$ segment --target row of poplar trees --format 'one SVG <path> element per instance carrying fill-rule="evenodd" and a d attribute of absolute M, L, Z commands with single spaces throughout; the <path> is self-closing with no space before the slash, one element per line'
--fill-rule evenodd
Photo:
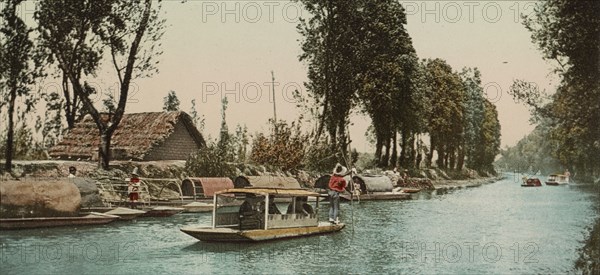
<path fill-rule="evenodd" d="M 308 64 L 308 80 L 306 87 L 311 97 L 319 108 L 317 112 L 318 122 L 315 136 L 317 140 L 326 135 L 333 151 L 347 153 L 350 140 L 348 134 L 349 116 L 354 109 L 371 117 L 376 150 L 375 161 L 378 167 L 400 167 L 409 168 L 421 165 L 431 166 L 436 151 L 436 165 L 441 168 L 461 170 L 465 166 L 475 169 L 493 171 L 492 163 L 499 151 L 500 139 L 500 127 L 495 106 L 484 95 L 478 68 L 465 68 L 460 72 L 456 72 L 442 59 L 419 60 L 405 27 L 407 23 L 405 10 L 398 1 L 390 0 L 375 1 L 371 0 L 344 1 L 338 0 L 300 0 L 311 16 L 299 23 L 298 30 L 303 35 L 301 60 Z M 427 147 L 425 137 L 429 138 Z"/>

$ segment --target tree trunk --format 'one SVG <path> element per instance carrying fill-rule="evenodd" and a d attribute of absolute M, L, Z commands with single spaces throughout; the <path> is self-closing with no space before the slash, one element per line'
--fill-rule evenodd
<path fill-rule="evenodd" d="M 112 134 L 106 131 L 102 131 L 100 135 L 101 135 L 101 141 L 99 151 L 99 159 L 100 165 L 104 170 L 108 170 L 109 169 L 110 155 L 110 145 Z"/>
<path fill-rule="evenodd" d="M 377 165 L 381 162 L 381 158 L 383 143 L 380 136 L 376 136 L 376 148 L 374 158 L 375 162 Z"/>
<path fill-rule="evenodd" d="M 416 152 L 415 147 L 415 138 L 416 140 L 415 134 L 411 134 L 409 139 L 408 146 L 407 146 L 409 151 L 408 160 L 408 167 L 415 167 Z"/>
<path fill-rule="evenodd" d="M 407 144 L 406 131 L 402 130 L 401 135 L 401 150 L 399 162 L 401 167 L 406 168 L 408 168 L 406 161 L 407 159 Z"/>
<path fill-rule="evenodd" d="M 432 163 L 433 153 L 436 148 L 435 145 L 435 139 L 432 137 L 430 137 L 430 149 L 428 153 L 426 155 L 426 167 L 429 168 L 431 167 Z"/>
<path fill-rule="evenodd" d="M 398 159 L 397 142 L 397 131 L 394 131 L 392 142 L 392 153 L 390 163 L 391 166 L 396 167 L 398 163 Z"/>
<path fill-rule="evenodd" d="M 437 163 L 438 168 L 442 169 L 445 168 L 445 159 L 446 155 L 445 154 L 445 150 L 444 145 L 440 145 L 442 146 L 438 146 L 437 150 L 438 154 L 438 157 L 436 161 Z"/>
<path fill-rule="evenodd" d="M 5 166 L 4 168 L 5 172 L 11 172 L 12 170 L 13 149 L 14 137 L 14 118 L 15 106 L 16 96 L 17 92 L 16 87 L 11 88 L 9 101 L 8 108 L 8 118 L 7 137 L 5 155 Z"/>
<path fill-rule="evenodd" d="M 455 168 L 459 171 L 461 171 L 463 169 L 465 156 L 465 146 L 463 145 L 464 146 L 460 146 L 458 152 L 457 167 Z"/>
<path fill-rule="evenodd" d="M 389 163 L 390 155 L 391 139 L 388 137 L 386 137 L 385 139 L 386 145 L 385 143 L 386 150 L 381 162 L 381 168 L 388 167 Z"/>

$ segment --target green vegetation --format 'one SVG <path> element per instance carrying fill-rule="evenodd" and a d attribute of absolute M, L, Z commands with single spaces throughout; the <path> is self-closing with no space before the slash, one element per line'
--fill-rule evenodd
<path fill-rule="evenodd" d="M 301 45 L 303 50 L 300 60 L 308 64 L 308 81 L 306 85 L 310 100 L 314 103 L 306 112 L 317 117 L 317 126 L 312 137 L 317 145 L 322 139 L 323 129 L 328 133 L 327 142 L 331 148 L 325 152 L 337 153 L 337 162 L 343 162 L 342 157 L 347 155 L 349 139 L 347 131 L 351 111 L 356 110 L 368 115 L 373 122 L 368 134 L 375 144 L 374 164 L 381 168 L 399 167 L 410 168 L 421 167 L 423 159 L 427 167 L 433 166 L 433 156 L 437 155 L 436 164 L 439 168 L 461 170 L 466 162 L 467 167 L 492 173 L 494 157 L 499 151 L 500 127 L 495 106 L 483 98 L 480 76 L 478 69 L 463 69 L 462 73 L 457 73 L 442 59 L 425 60 L 420 63 L 405 27 L 406 17 L 403 6 L 395 1 L 341 1 L 301 0 L 311 17 L 299 23 L 298 30 L 304 38 Z M 429 149 L 423 139 L 429 135 Z"/>
<path fill-rule="evenodd" d="M 600 35 L 600 12 L 600 1 L 581 1 L 547 0 L 538 3 L 534 13 L 524 19 L 524 24 L 532 32 L 532 39 L 544 54 L 546 59 L 556 61 L 556 73 L 561 77 L 561 83 L 548 102 L 544 104 L 541 91 L 522 80 L 515 81 L 511 90 L 513 96 L 529 105 L 538 122 L 542 121 L 541 134 L 545 139 L 551 139 L 553 146 L 547 149 L 561 164 L 581 177 L 599 177 L 600 170 L 600 128 L 598 123 L 600 119 L 600 63 L 597 58 L 600 54 L 600 45 L 597 40 Z"/>

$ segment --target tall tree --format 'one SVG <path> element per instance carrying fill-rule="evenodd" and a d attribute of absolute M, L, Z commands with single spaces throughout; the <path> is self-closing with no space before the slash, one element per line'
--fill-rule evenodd
<path fill-rule="evenodd" d="M 371 117 L 375 132 L 376 140 L 376 148 L 375 157 L 379 166 L 384 167 L 389 166 L 390 153 L 395 156 L 397 152 L 389 152 L 396 144 L 395 132 L 403 122 L 408 136 L 408 121 L 411 117 L 404 112 L 405 107 L 411 104 L 411 96 L 414 89 L 410 79 L 419 64 L 410 38 L 404 26 L 407 22 L 404 8 L 396 1 L 358 1 L 361 5 L 358 13 L 360 28 L 355 31 L 360 41 L 357 48 L 358 61 L 355 65 L 357 73 L 358 95 L 365 112 Z M 385 147 L 385 152 L 381 151 Z"/>
<path fill-rule="evenodd" d="M 457 166 L 458 169 L 462 169 L 464 160 L 466 158 L 468 167 L 474 168 L 478 165 L 476 157 L 477 148 L 481 143 L 481 136 L 482 126 L 484 119 L 485 109 L 483 92 L 483 88 L 481 85 L 481 74 L 477 68 L 464 68 L 460 75 L 464 84 L 466 95 L 464 103 L 464 140 L 460 147 Z"/>
<path fill-rule="evenodd" d="M 317 104 L 321 106 L 315 141 L 319 140 L 324 129 L 326 129 L 330 139 L 331 146 L 334 151 L 342 151 L 345 156 L 347 152 L 348 139 L 346 130 L 349 122 L 349 114 L 356 101 L 356 83 L 355 79 L 356 57 L 356 46 L 359 42 L 354 32 L 358 29 L 357 20 L 358 7 L 355 1 L 350 2 L 338 0 L 331 1 L 319 0 L 299 0 L 310 15 L 310 19 L 301 19 L 297 29 L 304 38 L 301 45 L 303 52 L 300 56 L 300 60 L 308 64 L 308 81 L 305 85 L 307 89 L 312 95 Z"/>
<path fill-rule="evenodd" d="M 35 15 L 40 33 L 40 44 L 50 52 L 51 59 L 55 61 L 73 86 L 73 90 L 81 100 L 86 111 L 90 114 L 98 129 L 100 138 L 99 158 L 101 167 L 109 169 L 111 137 L 118 126 L 124 113 L 129 94 L 132 79 L 150 75 L 157 71 L 153 57 L 160 53 L 157 47 L 163 32 L 164 20 L 160 20 L 158 15 L 160 6 L 154 8 L 152 0 L 135 1 L 115 0 L 99 1 L 85 0 L 65 1 L 46 0 L 39 2 Z M 106 115 L 99 112 L 89 95 L 94 91 L 85 78 L 92 78 L 99 69 L 101 62 L 106 55 L 116 73 L 116 77 L 119 81 L 117 105 L 114 114 Z"/>
<path fill-rule="evenodd" d="M 426 72 L 427 94 L 429 104 L 431 105 L 427 115 L 429 119 L 428 124 L 428 132 L 430 136 L 430 149 L 427 157 L 428 163 L 431 163 L 434 150 L 437 152 L 437 165 L 441 168 L 455 168 L 456 154 L 458 146 L 462 143 L 463 138 L 464 114 L 464 106 L 465 94 L 463 84 L 459 75 L 453 72 L 451 67 L 443 60 L 439 59 L 425 61 Z"/>
<path fill-rule="evenodd" d="M 18 97 L 26 97 L 30 92 L 30 86 L 38 74 L 35 69 L 36 65 L 32 66 L 33 60 L 33 44 L 28 35 L 33 31 L 27 27 L 22 18 L 17 15 L 17 8 L 23 0 L 9 0 L 4 3 L 1 16 L 2 20 L 0 42 L 0 89 L 2 96 L 0 99 L 0 108 L 7 104 L 7 132 L 4 171 L 12 171 L 12 161 L 14 154 L 15 127 L 16 101 Z M 26 105 L 25 112 L 31 110 L 33 102 L 28 99 L 23 100 Z"/>
<path fill-rule="evenodd" d="M 176 92 L 171 90 L 166 97 L 163 98 L 163 111 L 168 112 L 175 111 L 179 111 L 180 109 L 180 102 L 178 98 L 177 97 Z"/>

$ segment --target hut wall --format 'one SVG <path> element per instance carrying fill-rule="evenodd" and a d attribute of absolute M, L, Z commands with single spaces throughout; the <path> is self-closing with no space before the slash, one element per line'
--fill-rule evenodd
<path fill-rule="evenodd" d="M 174 132 L 160 144 L 153 147 L 149 153 L 143 159 L 147 161 L 158 160 L 186 160 L 190 154 L 200 149 L 186 128 L 182 121 L 178 121 L 174 128 Z"/>

